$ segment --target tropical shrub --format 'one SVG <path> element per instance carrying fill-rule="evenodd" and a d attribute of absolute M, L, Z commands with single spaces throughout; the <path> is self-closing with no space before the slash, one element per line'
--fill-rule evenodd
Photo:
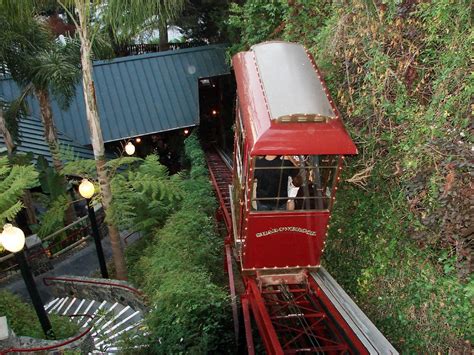
<path fill-rule="evenodd" d="M 178 207 L 181 196 L 180 183 L 180 175 L 170 176 L 166 167 L 158 162 L 158 158 L 152 154 L 143 159 L 132 157 L 121 157 L 107 161 L 105 168 L 108 175 L 111 179 L 111 186 L 113 198 L 106 218 L 111 219 L 121 230 L 136 231 L 149 235 L 155 228 L 162 226 L 167 216 Z M 64 168 L 65 174 L 72 174 L 95 180 L 96 174 L 95 161 L 93 160 L 71 158 Z M 95 194 L 94 199 L 99 202 L 99 194 Z"/>
<path fill-rule="evenodd" d="M 137 164 L 121 173 L 115 174 L 111 181 L 111 185 L 113 198 L 108 218 L 112 218 L 119 227 L 130 231 L 139 231 L 144 234 L 149 234 L 155 229 L 163 225 L 167 216 L 179 206 L 179 202 L 181 198 L 180 175 L 174 175 L 170 177 L 166 167 L 160 164 L 156 155 L 148 155 L 141 163 Z"/>
<path fill-rule="evenodd" d="M 191 165 L 191 170 L 187 179 L 182 182 L 183 197 L 180 210 L 170 216 L 162 229 L 158 230 L 154 236 L 128 249 L 127 256 L 131 279 L 146 292 L 151 304 L 151 311 L 146 321 L 152 335 L 149 345 L 154 353 L 225 353 L 231 351 L 232 333 L 229 322 L 232 318 L 226 289 L 223 285 L 223 238 L 217 232 L 216 223 L 213 216 L 217 206 L 205 167 L 205 159 L 197 138 L 193 135 L 186 140 L 185 145 L 186 155 Z"/>

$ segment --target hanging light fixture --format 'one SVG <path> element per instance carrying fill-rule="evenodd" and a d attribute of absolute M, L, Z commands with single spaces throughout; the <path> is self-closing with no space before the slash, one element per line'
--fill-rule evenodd
<path fill-rule="evenodd" d="M 129 155 L 133 155 L 135 152 L 135 147 L 131 141 L 130 141 L 126 144 L 125 148 L 125 152 Z"/>
<path fill-rule="evenodd" d="M 139 137 L 138 136 L 135 140 L 136 143 L 140 143 L 141 142 L 141 138 Z"/>
<path fill-rule="evenodd" d="M 185 129 L 184 132 L 185 135 L 188 135 L 189 133 L 189 129 Z"/>
<path fill-rule="evenodd" d="M 83 179 L 80 185 L 79 186 L 79 192 L 81 196 L 87 199 L 89 199 L 94 195 L 95 189 L 94 185 L 87 179 Z"/>

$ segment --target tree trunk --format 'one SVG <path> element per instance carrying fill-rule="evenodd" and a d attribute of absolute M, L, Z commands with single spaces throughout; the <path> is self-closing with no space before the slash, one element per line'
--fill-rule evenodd
<path fill-rule="evenodd" d="M 59 142 L 57 133 L 53 118 L 51 104 L 48 91 L 36 89 L 35 94 L 38 99 L 40 107 L 41 115 L 44 131 L 44 136 L 48 145 L 53 161 L 53 166 L 58 175 L 62 175 L 63 164 L 61 158 L 59 146 Z M 65 218 L 66 226 L 74 222 L 76 215 L 71 200 L 68 195 L 68 206 L 66 210 Z M 64 188 L 67 193 L 67 181 L 63 176 L 62 181 Z"/>
<path fill-rule="evenodd" d="M 40 90 L 36 89 L 35 94 L 38 99 L 40 107 L 42 121 L 44 129 L 44 136 L 49 147 L 50 152 L 52 157 L 54 169 L 60 174 L 63 168 L 59 148 L 58 138 L 57 133 L 53 119 L 51 106 L 49 96 L 48 90 Z"/>
<path fill-rule="evenodd" d="M 33 205 L 33 201 L 32 196 L 30 190 L 25 190 L 22 200 L 25 207 L 27 222 L 30 225 L 36 224 L 38 223 Z"/>
<path fill-rule="evenodd" d="M 6 121 L 5 121 L 4 117 L 4 113 L 2 109 L 0 109 L 0 134 L 2 134 L 7 150 L 8 156 L 11 157 L 13 153 L 15 146 L 13 139 L 7 127 Z"/>
<path fill-rule="evenodd" d="M 169 47 L 167 25 L 166 21 L 162 22 L 160 19 L 159 24 L 159 51 L 165 51 L 169 49 Z"/>
<path fill-rule="evenodd" d="M 81 41 L 81 60 L 83 76 L 83 88 L 86 110 L 86 114 L 90 132 L 90 136 L 96 162 L 97 171 L 102 199 L 102 205 L 107 216 L 107 214 L 112 198 L 109 177 L 105 168 L 105 150 L 97 107 L 94 83 L 92 77 L 91 44 L 88 31 L 88 26 L 90 5 L 89 0 L 75 0 L 76 10 L 78 15 L 80 28 L 77 29 L 79 33 Z M 113 253 L 113 259 L 116 271 L 116 278 L 123 280 L 127 280 L 127 273 L 121 240 L 119 230 L 111 220 L 107 218 L 107 225 Z"/>

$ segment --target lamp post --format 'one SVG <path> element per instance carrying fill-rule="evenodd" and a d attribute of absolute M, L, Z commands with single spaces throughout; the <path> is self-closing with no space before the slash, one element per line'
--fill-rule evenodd
<path fill-rule="evenodd" d="M 99 229 L 97 223 L 94 208 L 91 202 L 91 198 L 95 191 L 94 185 L 87 179 L 83 179 L 79 187 L 79 194 L 86 199 L 89 219 L 90 220 L 92 233 L 96 248 L 101 274 L 103 278 L 109 278 L 102 246 L 101 242 Z"/>
<path fill-rule="evenodd" d="M 44 333 L 47 338 L 54 338 L 52 327 L 40 296 L 23 250 L 25 243 L 25 236 L 22 230 L 10 224 L 4 224 L 3 231 L 0 235 L 0 242 L 7 251 L 14 253 L 20 269 L 28 292 Z"/>

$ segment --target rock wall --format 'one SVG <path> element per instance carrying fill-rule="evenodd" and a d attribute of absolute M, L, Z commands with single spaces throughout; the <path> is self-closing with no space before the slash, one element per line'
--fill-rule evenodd
<path fill-rule="evenodd" d="M 125 306 L 127 305 L 136 310 L 141 310 L 144 314 L 148 311 L 143 294 L 125 281 L 72 276 L 63 276 L 52 279 L 46 279 L 47 284 L 50 286 L 50 290 L 53 295 L 57 297 L 63 297 L 68 296 L 83 299 L 107 301 L 113 303 L 117 302 Z"/>

